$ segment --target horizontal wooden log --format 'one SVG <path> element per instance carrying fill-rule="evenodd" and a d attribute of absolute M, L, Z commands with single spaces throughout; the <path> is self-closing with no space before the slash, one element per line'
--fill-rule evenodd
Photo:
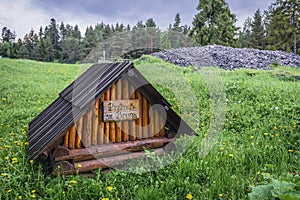
<path fill-rule="evenodd" d="M 75 162 L 79 161 L 88 160 L 101 157 L 105 157 L 114 155 L 125 154 L 129 152 L 141 151 L 145 149 L 146 148 L 156 148 L 164 146 L 165 144 L 175 140 L 172 138 L 160 137 L 156 137 L 154 138 L 150 138 L 142 140 L 138 140 L 125 142 L 112 144 L 106 144 L 98 146 L 95 146 L 83 149 L 77 149 L 69 150 L 69 155 L 57 156 L 54 157 L 55 161 L 69 160 L 73 160 Z"/>
<path fill-rule="evenodd" d="M 61 162 L 56 162 L 53 166 L 53 168 L 52 175 L 57 176 L 59 174 L 71 174 L 77 172 L 74 170 L 76 170 L 74 166 L 74 165 L 67 161 L 59 161 Z"/>
<path fill-rule="evenodd" d="M 53 155 L 54 159 L 56 157 L 66 156 L 70 154 L 69 150 L 70 151 L 68 148 L 61 146 L 57 146 L 59 147 L 56 147 L 52 155 Z"/>
<path fill-rule="evenodd" d="M 82 162 L 74 163 L 75 172 L 83 173 L 87 172 L 100 168 L 104 169 L 118 165 L 119 165 L 123 162 L 130 159 L 135 159 L 143 157 L 146 155 L 145 152 L 136 152 L 134 153 L 130 153 L 123 155 L 114 156 L 110 157 L 100 158 L 96 160 L 91 160 Z M 157 154 L 162 154 L 165 152 L 163 148 L 159 148 L 154 150 L 154 152 Z"/>

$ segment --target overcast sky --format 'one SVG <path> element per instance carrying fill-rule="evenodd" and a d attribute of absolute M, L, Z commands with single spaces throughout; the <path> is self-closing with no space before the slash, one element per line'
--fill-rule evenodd
<path fill-rule="evenodd" d="M 199 0 L 0 0 L 0 28 L 6 26 L 11 30 L 16 32 L 17 36 L 22 38 L 32 28 L 37 32 L 40 26 L 44 27 L 49 24 L 51 18 L 55 18 L 58 23 L 63 22 L 72 25 L 78 24 L 81 30 L 83 35 L 87 26 L 94 25 L 103 21 L 106 24 L 114 24 L 117 22 L 122 22 L 125 24 L 135 25 L 139 21 L 145 21 L 149 18 L 153 18 L 159 27 L 163 29 L 167 28 L 169 24 L 173 22 L 176 13 L 180 13 L 183 24 L 191 25 L 193 18 L 197 12 L 196 8 L 198 4 Z M 232 12 L 237 15 L 238 23 L 236 24 L 240 27 L 248 16 L 252 17 L 255 11 L 259 8 L 264 11 L 274 0 L 226 0 Z"/>

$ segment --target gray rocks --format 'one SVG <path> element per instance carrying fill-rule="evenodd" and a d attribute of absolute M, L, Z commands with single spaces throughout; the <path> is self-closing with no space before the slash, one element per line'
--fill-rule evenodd
<path fill-rule="evenodd" d="M 181 48 L 168 50 L 164 50 L 163 52 L 154 53 L 153 55 L 162 59 L 168 62 L 181 66 L 187 66 L 191 65 L 196 66 L 218 66 L 221 68 L 228 70 L 239 68 L 264 69 L 265 70 L 270 69 L 270 64 L 276 62 L 280 65 L 285 66 L 289 66 L 300 67 L 300 56 L 285 52 L 281 51 L 273 51 L 261 50 L 245 48 L 237 48 L 227 47 L 216 45 L 207 45 L 209 46 L 197 47 Z"/>

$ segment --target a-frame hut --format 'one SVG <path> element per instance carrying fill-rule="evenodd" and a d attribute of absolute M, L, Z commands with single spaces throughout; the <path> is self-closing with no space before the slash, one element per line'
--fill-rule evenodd
<path fill-rule="evenodd" d="M 58 168 L 60 172 L 67 174 L 74 173 L 83 173 L 99 168 L 105 169 L 117 164 L 127 159 L 136 158 L 142 155 L 145 148 L 154 149 L 155 153 L 164 153 L 164 146 L 170 142 L 176 137 L 182 134 L 187 134 L 191 135 L 195 132 L 172 110 L 171 106 L 161 94 L 136 70 L 131 62 L 123 62 L 121 63 L 97 64 L 92 66 L 60 93 L 58 98 L 35 118 L 29 124 L 28 141 L 29 139 L 29 159 L 47 158 L 52 165 L 53 173 L 56 175 Z"/>

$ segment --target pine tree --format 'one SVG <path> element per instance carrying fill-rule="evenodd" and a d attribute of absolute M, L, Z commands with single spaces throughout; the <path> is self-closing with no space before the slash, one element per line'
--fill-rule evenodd
<path fill-rule="evenodd" d="M 174 22 L 172 29 L 173 31 L 182 32 L 182 27 L 180 26 L 181 24 L 181 20 L 180 15 L 178 12 L 175 17 Z"/>
<path fill-rule="evenodd" d="M 200 0 L 197 9 L 199 12 L 195 17 L 193 21 L 193 28 L 191 33 L 195 38 L 196 42 L 197 42 L 201 45 L 213 44 L 226 45 L 235 45 L 236 40 L 235 39 L 236 32 L 238 29 L 234 24 L 236 21 L 236 15 L 232 14 L 227 3 L 223 0 Z"/>
<path fill-rule="evenodd" d="M 270 15 L 271 16 L 270 23 L 268 31 L 268 36 L 269 48 L 274 49 L 278 49 L 283 50 L 289 52 L 300 53 L 300 50 L 296 49 L 300 41 L 300 33 L 299 29 L 300 17 L 300 0 L 277 0 L 273 5 L 273 9 Z"/>
<path fill-rule="evenodd" d="M 263 20 L 260 10 L 258 9 L 255 13 L 254 15 L 253 22 L 250 24 L 251 28 L 250 42 L 251 44 L 250 46 L 257 49 L 264 49 L 265 47 L 265 37 L 264 33 L 265 33 L 264 29 Z"/>

